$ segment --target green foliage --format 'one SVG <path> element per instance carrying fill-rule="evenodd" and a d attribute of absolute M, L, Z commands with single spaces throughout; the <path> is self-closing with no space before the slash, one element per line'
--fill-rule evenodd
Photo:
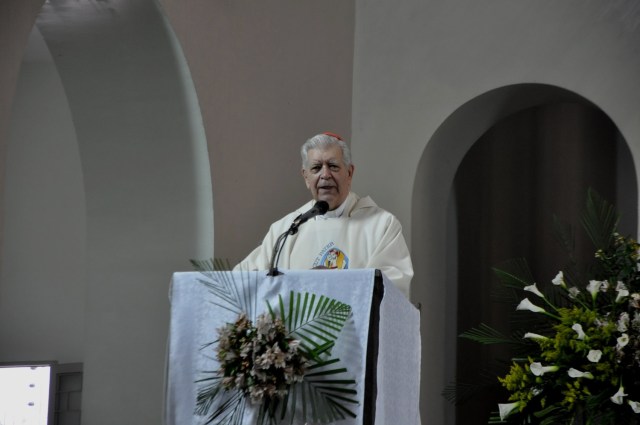
<path fill-rule="evenodd" d="M 506 344 L 523 345 L 522 339 L 517 339 L 513 337 L 508 337 L 499 331 L 486 324 L 482 323 L 477 328 L 473 328 L 458 335 L 462 338 L 468 339 L 483 344 Z"/>
<path fill-rule="evenodd" d="M 309 367 L 301 389 L 296 388 L 289 396 L 289 400 L 293 400 L 289 413 L 293 415 L 297 403 L 302 403 L 302 420 L 318 423 L 327 423 L 357 415 L 347 405 L 358 405 L 355 387 L 356 381 L 348 378 L 347 369 L 340 366 L 340 359 L 331 357 L 331 352 L 345 323 L 351 316 L 351 307 L 345 303 L 323 296 L 307 293 L 302 294 L 290 291 L 289 300 L 287 304 L 282 296 L 278 295 L 281 318 L 286 323 L 290 333 L 301 341 L 301 346 L 312 363 Z M 277 315 L 267 301 L 268 309 L 273 318 Z"/>
<path fill-rule="evenodd" d="M 504 262 L 497 267 L 492 268 L 493 272 L 499 280 L 505 287 L 521 290 L 526 286 L 533 284 L 535 281 L 526 259 L 520 258 L 512 259 Z"/>
<path fill-rule="evenodd" d="M 596 250 L 596 257 L 600 262 L 602 266 L 602 270 L 599 277 L 602 279 L 608 278 L 613 282 L 621 281 L 628 282 L 634 286 L 640 284 L 640 272 L 637 267 L 639 256 L 638 251 L 640 246 L 635 240 L 626 238 L 614 232 L 611 244 L 607 248 Z"/>
<path fill-rule="evenodd" d="M 192 265 L 196 271 L 204 272 L 219 271 L 228 271 L 232 269 L 231 265 L 228 259 L 214 258 L 216 259 L 211 259 L 201 260 L 193 259 L 189 260 Z"/>
<path fill-rule="evenodd" d="M 344 326 L 351 317 L 351 306 L 336 300 L 310 293 L 301 293 L 290 291 L 287 299 L 278 294 L 278 306 L 272 306 L 267 301 L 267 311 L 272 320 L 284 324 L 287 338 L 295 339 L 308 362 L 301 382 L 291 382 L 283 398 L 265 398 L 257 408 L 257 425 L 272 425 L 296 418 L 317 424 L 334 422 L 349 417 L 356 417 L 353 407 L 359 404 L 355 381 L 337 357 L 332 357 L 332 352 Z M 220 425 L 239 425 L 251 404 L 246 393 L 238 390 L 228 390 L 223 383 L 223 376 L 233 375 L 234 371 L 215 370 L 202 373 L 203 377 L 196 382 L 201 385 L 198 391 L 195 413 L 202 416 L 207 416 L 206 423 Z M 233 274 L 220 272 L 225 264 L 215 260 L 192 261 L 195 267 L 204 274 L 205 278 L 200 280 L 214 296 L 214 304 L 238 314 L 255 311 L 255 299 L 257 291 L 257 279 L 253 273 L 242 273 L 241 281 L 237 281 Z M 202 349 L 210 349 L 217 341 L 205 345 Z"/>
<path fill-rule="evenodd" d="M 254 313 L 256 308 L 256 298 L 258 278 L 256 274 L 248 271 L 241 271 L 239 281 L 236 274 L 227 273 L 231 268 L 230 261 L 216 258 L 207 260 L 190 260 L 195 270 L 200 272 L 204 277 L 198 281 L 202 284 L 214 295 L 212 304 L 238 315 L 244 312 L 250 317 L 254 317 Z"/>
<path fill-rule="evenodd" d="M 326 297 L 308 293 L 302 294 L 291 291 L 289 295 L 289 302 L 285 303 L 281 295 L 278 296 L 281 318 L 293 336 L 301 340 L 301 345 L 309 357 L 317 360 L 321 354 L 330 353 L 346 321 L 351 315 L 351 307 L 345 303 Z M 273 318 L 276 314 L 271 305 L 267 302 L 268 309 Z"/>
<path fill-rule="evenodd" d="M 569 273 L 560 273 L 553 280 L 552 291 L 539 291 L 526 261 L 520 259 L 507 262 L 493 270 L 509 294 L 516 294 L 517 299 L 530 298 L 529 302 L 520 304 L 517 310 L 531 310 L 517 313 L 523 317 L 521 331 L 515 335 L 525 334 L 527 341 L 516 341 L 484 323 L 459 336 L 483 344 L 507 344 L 525 348 L 524 355 L 512 360 L 508 373 L 497 378 L 508 394 L 508 404 L 500 405 L 500 412 L 492 413 L 489 423 L 530 424 L 591 425 L 640 424 L 640 390 L 640 297 L 639 244 L 633 239 L 623 237 L 616 232 L 619 216 L 614 207 L 590 189 L 581 223 L 595 247 L 595 267 L 590 266 L 581 272 L 573 253 L 575 236 L 572 228 L 555 220 L 554 227 L 559 243 L 567 250 Z M 448 399 L 458 400 L 455 394 Z"/>
<path fill-rule="evenodd" d="M 588 189 L 586 207 L 581 219 L 581 223 L 596 249 L 604 249 L 610 246 L 612 237 L 616 230 L 620 216 L 613 205 L 604 200 L 599 194 L 592 189 Z"/>

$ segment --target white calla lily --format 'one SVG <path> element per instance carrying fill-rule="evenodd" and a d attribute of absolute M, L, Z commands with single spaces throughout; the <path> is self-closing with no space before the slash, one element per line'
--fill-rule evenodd
<path fill-rule="evenodd" d="M 546 312 L 544 309 L 530 302 L 529 298 L 524 298 L 519 304 L 516 308 L 516 310 L 526 310 L 538 313 Z"/>
<path fill-rule="evenodd" d="M 630 293 L 627 287 L 623 282 L 619 281 L 618 280 L 616 287 L 616 289 L 617 293 L 615 303 L 619 303 L 623 301 L 627 298 L 629 297 Z"/>
<path fill-rule="evenodd" d="M 544 294 L 538 290 L 536 283 L 531 284 L 533 285 L 525 286 L 523 289 L 526 291 L 531 292 L 535 294 L 541 298 L 544 298 Z"/>
<path fill-rule="evenodd" d="M 558 273 L 552 281 L 552 284 L 558 286 L 566 287 L 566 284 L 564 280 L 564 276 L 562 271 L 559 271 Z"/>
<path fill-rule="evenodd" d="M 559 370 L 559 367 L 554 365 L 552 366 L 544 366 L 539 362 L 534 362 L 529 365 L 529 367 L 531 372 L 536 376 L 541 376 L 549 372 L 555 372 Z"/>
<path fill-rule="evenodd" d="M 632 409 L 634 413 L 639 414 L 640 412 L 640 403 L 635 401 L 629 400 L 627 402 L 630 406 Z"/>
<path fill-rule="evenodd" d="M 620 332 L 625 332 L 628 330 L 629 320 L 629 315 L 626 311 L 620 314 L 620 315 L 617 322 L 617 330 Z"/>
<path fill-rule="evenodd" d="M 568 293 L 570 298 L 574 299 L 580 294 L 580 290 L 576 287 L 574 286 L 568 289 Z"/>
<path fill-rule="evenodd" d="M 587 356 L 587 358 L 590 362 L 594 363 L 598 363 L 600 360 L 602 356 L 602 351 L 600 350 L 590 350 Z"/>
<path fill-rule="evenodd" d="M 595 377 L 589 372 L 583 372 L 578 370 L 574 368 L 570 368 L 568 371 L 568 375 L 573 378 L 581 378 L 592 379 Z"/>
<path fill-rule="evenodd" d="M 629 342 L 629 338 L 628 334 L 624 333 L 619 337 L 617 338 L 617 342 L 616 349 L 619 350 L 620 350 L 626 346 Z"/>
<path fill-rule="evenodd" d="M 541 340 L 548 339 L 548 337 L 536 333 L 526 332 L 523 337 L 524 339 L 528 339 Z"/>
<path fill-rule="evenodd" d="M 595 299 L 602 285 L 602 282 L 600 281 L 595 280 L 591 280 L 587 286 L 587 290 L 592 296 Z"/>
<path fill-rule="evenodd" d="M 576 324 L 573 325 L 572 328 L 578 335 L 577 339 L 578 338 L 580 340 L 584 340 L 586 336 L 586 335 L 584 332 L 581 324 L 576 323 Z"/>
<path fill-rule="evenodd" d="M 615 301 L 617 303 L 623 302 L 627 297 L 629 297 L 630 292 L 626 289 L 620 289 L 622 290 L 618 290 L 617 293 Z"/>
<path fill-rule="evenodd" d="M 519 409 L 523 402 L 519 401 L 517 402 L 502 404 L 498 404 L 499 410 L 499 412 L 501 420 L 504 420 L 511 414 L 516 410 Z"/>
<path fill-rule="evenodd" d="M 623 404 L 623 398 L 629 394 L 624 393 L 624 389 L 621 385 L 619 389 L 613 396 L 610 397 L 610 398 L 612 402 L 619 405 Z"/>

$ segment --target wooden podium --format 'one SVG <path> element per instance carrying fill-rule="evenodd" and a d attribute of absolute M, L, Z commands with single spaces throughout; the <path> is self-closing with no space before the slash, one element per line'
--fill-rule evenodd
<path fill-rule="evenodd" d="M 237 294 L 246 301 L 246 314 L 252 319 L 267 311 L 267 303 L 277 307 L 279 296 L 286 297 L 292 293 L 311 293 L 335 299 L 352 307 L 352 317 L 342 330 L 334 351 L 356 382 L 358 404 L 353 407 L 356 417 L 344 419 L 332 423 L 343 425 L 360 424 L 386 424 L 419 425 L 420 334 L 418 310 L 376 269 L 359 270 L 318 270 L 304 271 L 284 270 L 281 276 L 266 276 L 266 272 L 187 272 L 174 274 L 170 290 L 171 316 L 166 382 L 165 421 L 167 425 L 205 424 L 208 418 L 195 414 L 197 383 L 204 371 L 217 370 L 218 364 L 212 350 L 205 350 L 217 337 L 217 329 L 235 320 L 237 316 L 211 288 L 223 282 L 237 289 Z M 255 417 L 247 413 L 245 424 L 255 424 Z M 282 423 L 304 425 L 304 421 L 296 419 Z"/>

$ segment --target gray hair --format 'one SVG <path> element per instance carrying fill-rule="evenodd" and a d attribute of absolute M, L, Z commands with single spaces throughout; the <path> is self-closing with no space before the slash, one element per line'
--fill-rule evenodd
<path fill-rule="evenodd" d="M 349 146 L 344 141 L 325 133 L 316 135 L 309 139 L 302 145 L 301 150 L 302 166 L 306 168 L 308 159 L 308 151 L 314 149 L 325 150 L 332 146 L 336 146 L 340 147 L 344 164 L 348 167 L 352 164 L 351 159 L 351 154 Z"/>

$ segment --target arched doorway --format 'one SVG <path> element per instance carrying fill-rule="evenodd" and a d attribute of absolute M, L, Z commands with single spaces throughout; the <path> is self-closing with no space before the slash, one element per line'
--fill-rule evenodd
<path fill-rule="evenodd" d="M 464 277 L 459 260 L 459 232 L 465 230 L 458 227 L 458 205 L 454 188 L 454 178 L 465 156 L 479 139 L 497 124 L 519 113 L 541 107 L 562 109 L 564 105 L 581 105 L 580 110 L 607 115 L 581 96 L 561 88 L 542 84 L 519 84 L 489 91 L 464 104 L 447 118 L 429 141 L 419 164 L 414 185 L 412 211 L 412 250 L 414 258 L 421 258 L 415 263 L 416 275 L 426 282 L 423 286 L 414 285 L 415 299 L 424 300 L 422 310 L 422 327 L 423 355 L 421 399 L 422 416 L 436 423 L 455 424 L 456 409 L 442 397 L 441 393 L 445 386 L 454 380 L 457 372 L 458 322 L 459 298 L 467 295 L 459 282 Z M 625 180 L 619 179 L 614 191 L 625 193 L 624 206 L 629 212 L 634 230 L 637 204 L 637 195 L 635 171 L 627 150 L 621 166 L 603 165 L 617 171 L 627 168 Z M 496 211 L 486 210 L 477 215 L 481 217 L 495 217 Z M 562 194 L 553 187 L 549 193 L 562 200 Z M 511 145 L 517 155 L 528 158 L 527 154 L 516 149 L 517 145 Z M 510 127 L 498 127 L 496 132 L 510 133 Z M 581 201 L 576 208 L 581 208 L 585 192 L 576 195 Z M 515 190 L 519 196 L 528 200 L 528 193 Z M 537 174 L 543 172 L 539 164 L 533 164 Z M 522 169 L 515 166 L 511 174 L 521 173 Z M 613 134 L 623 140 L 623 136 L 615 130 Z M 560 134 L 551 125 L 552 134 Z M 556 146 L 550 143 L 551 155 Z M 474 423 L 482 423 L 474 416 Z M 486 187 L 496 187 L 489 182 Z M 512 257 L 520 255 L 514 252 Z"/>
<path fill-rule="evenodd" d="M 568 254 L 554 236 L 554 216 L 575 228 L 575 256 L 583 264 L 593 258 L 593 247 L 578 224 L 588 189 L 593 188 L 606 199 L 622 208 L 629 207 L 632 211 L 624 211 L 620 229 L 622 233 L 635 235 L 637 227 L 635 207 L 626 205 L 628 199 L 637 197 L 631 154 L 615 125 L 603 112 L 588 102 L 574 101 L 570 103 L 547 103 L 518 112 L 497 122 L 473 145 L 462 161 L 454 179 L 458 264 L 457 334 L 483 323 L 494 325 L 508 334 L 514 306 L 497 300 L 495 294 L 498 285 L 490 268 L 511 258 L 526 258 L 540 287 L 545 289 L 558 270 L 564 270 L 568 262 Z M 461 401 L 456 410 L 456 424 L 469 424 L 482 418 L 484 424 L 499 402 L 506 402 L 506 397 L 494 376 L 506 374 L 506 367 L 500 362 L 510 359 L 505 347 L 483 346 L 460 338 L 457 345 L 456 377 L 459 381 L 488 385 L 471 398 Z"/>
<path fill-rule="evenodd" d="M 161 422 L 164 360 L 169 314 L 167 291 L 172 272 L 188 269 L 188 258 L 209 258 L 213 250 L 213 216 L 207 146 L 195 91 L 184 56 L 159 5 L 152 0 L 135 1 L 79 2 L 47 1 L 38 16 L 25 50 L 13 105 L 6 156 L 7 168 L 4 179 L 3 228 L 9 230 L 3 237 L 0 318 L 1 362 L 10 363 L 45 361 L 83 365 L 82 396 L 77 391 L 61 393 L 59 400 L 73 397 L 66 410 L 56 412 L 63 423 L 98 423 L 102 420 L 119 423 L 157 424 Z"/>

